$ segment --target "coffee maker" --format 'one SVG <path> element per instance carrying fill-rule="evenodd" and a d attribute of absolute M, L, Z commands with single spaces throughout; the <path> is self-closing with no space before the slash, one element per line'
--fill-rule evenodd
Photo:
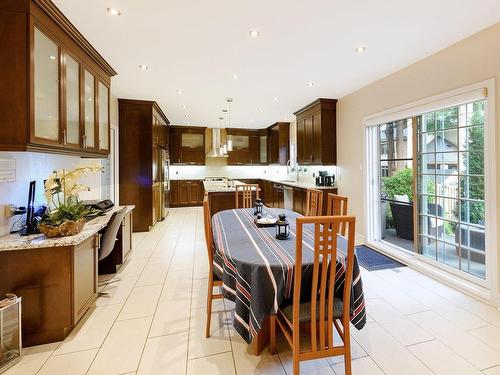
<path fill-rule="evenodd" d="M 317 176 L 316 179 L 316 186 L 334 186 L 335 180 L 335 176 L 333 175 L 329 175 L 327 171 L 319 171 Z"/>

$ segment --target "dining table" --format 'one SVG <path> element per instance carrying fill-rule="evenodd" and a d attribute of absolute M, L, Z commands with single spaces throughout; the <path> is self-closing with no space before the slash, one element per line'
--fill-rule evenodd
<path fill-rule="evenodd" d="M 214 243 L 213 269 L 216 276 L 222 280 L 222 293 L 224 297 L 235 302 L 233 325 L 238 334 L 249 344 L 255 341 L 255 354 L 259 354 L 267 344 L 269 328 L 269 317 L 280 308 L 292 303 L 296 240 L 296 219 L 302 215 L 291 210 L 265 207 L 263 216 L 276 218 L 281 214 L 285 214 L 289 227 L 290 236 L 284 240 L 276 239 L 276 227 L 260 227 L 255 224 L 254 209 L 231 209 L 218 212 L 212 216 L 212 227 Z M 366 322 L 366 311 L 360 270 L 356 254 L 354 258 L 350 313 L 352 323 L 356 329 L 361 330 Z M 311 251 L 303 250 L 302 265 L 303 273 L 302 286 L 308 282 L 304 275 L 312 275 L 314 243 L 314 224 L 305 224 L 303 228 L 303 248 Z M 345 277 L 347 240 L 338 233 L 335 290 L 335 297 L 342 297 Z"/>

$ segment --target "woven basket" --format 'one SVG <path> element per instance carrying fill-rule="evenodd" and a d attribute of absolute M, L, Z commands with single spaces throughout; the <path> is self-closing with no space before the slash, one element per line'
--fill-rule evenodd
<path fill-rule="evenodd" d="M 47 224 L 39 224 L 38 228 L 45 236 L 49 238 L 69 236 L 76 235 L 82 231 L 86 222 L 83 218 L 76 221 L 68 221 L 64 222 L 58 226 L 54 226 Z"/>

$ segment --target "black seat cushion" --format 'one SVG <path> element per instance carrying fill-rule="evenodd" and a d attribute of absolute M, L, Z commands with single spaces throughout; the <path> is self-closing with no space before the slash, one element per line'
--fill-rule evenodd
<path fill-rule="evenodd" d="M 300 322 L 305 322 L 310 321 L 311 317 L 311 302 L 306 302 L 299 305 L 299 310 Z M 334 298 L 334 318 L 338 319 L 342 318 L 343 314 L 343 302 L 341 298 Z M 293 305 L 289 305 L 282 309 L 283 314 L 291 323 L 293 320 Z M 316 318 L 319 319 L 319 303 L 318 301 L 316 311 Z M 325 303 L 325 318 L 328 313 L 328 308 Z"/>

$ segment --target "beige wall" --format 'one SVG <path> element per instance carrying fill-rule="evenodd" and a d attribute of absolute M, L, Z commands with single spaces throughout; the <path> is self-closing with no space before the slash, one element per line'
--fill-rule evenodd
<path fill-rule="evenodd" d="M 363 136 L 364 138 L 363 117 L 378 112 L 392 108 L 495 77 L 496 109 L 496 126 L 498 130 L 500 119 L 500 22 L 462 41 L 340 99 L 337 105 L 337 118 L 338 140 L 337 138 L 339 172 L 341 176 L 339 187 L 340 193 L 349 196 L 350 211 L 357 217 L 357 232 L 365 236 L 364 199 L 364 173 L 363 169 L 364 153 Z M 500 131 L 496 130 L 497 160 L 500 155 Z M 500 173 L 497 173 L 497 197 L 499 197 Z M 500 218 L 500 208 L 497 213 Z M 498 232 L 500 227 L 497 222 Z"/>

